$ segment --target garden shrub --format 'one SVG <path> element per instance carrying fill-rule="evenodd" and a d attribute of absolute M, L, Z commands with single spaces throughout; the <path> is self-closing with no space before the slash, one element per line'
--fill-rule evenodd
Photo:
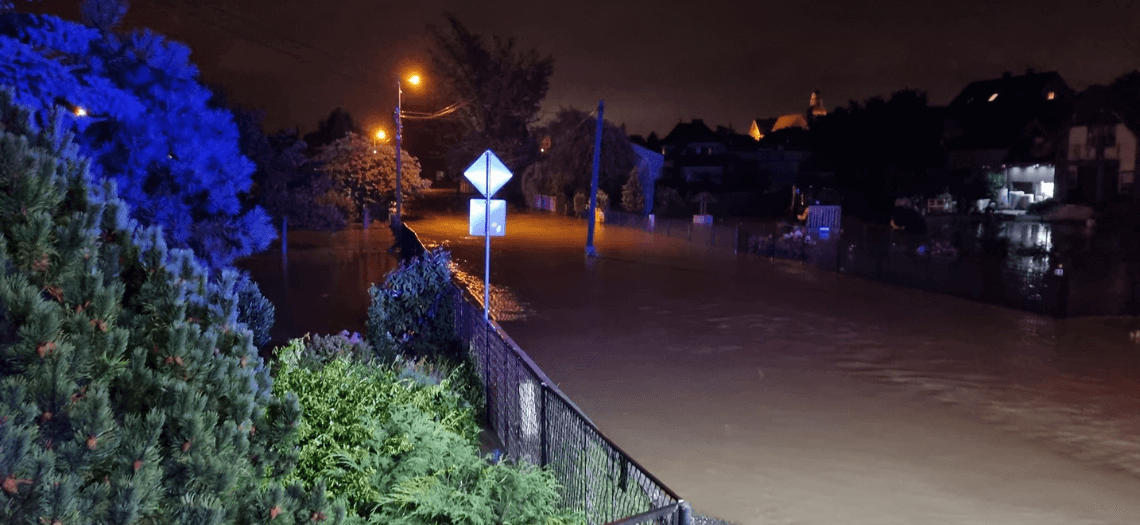
<path fill-rule="evenodd" d="M 342 474 L 336 471 L 332 458 L 339 453 L 363 459 L 364 445 L 373 433 L 366 422 L 370 420 L 386 422 L 392 407 L 407 404 L 414 406 L 449 430 L 474 444 L 479 433 L 473 407 L 451 390 L 451 377 L 446 377 L 436 385 L 422 385 L 410 380 L 400 380 L 397 373 L 390 368 L 351 362 L 347 357 L 335 358 L 322 366 L 306 356 L 304 340 L 294 340 L 278 351 L 279 367 L 273 387 L 277 395 L 294 392 L 304 409 L 296 439 L 298 464 L 290 479 L 312 486 L 323 479 L 327 480 L 329 493 L 335 497 L 342 496 L 347 499 L 351 508 L 358 510 L 368 502 L 375 501 L 376 494 L 366 473 Z"/>
<path fill-rule="evenodd" d="M 346 359 L 349 363 L 366 364 L 374 362 L 374 354 L 367 342 L 357 333 L 350 334 L 345 330 L 338 334 L 324 335 L 306 335 L 291 343 L 296 345 L 296 364 L 303 367 L 312 368 L 319 368 L 337 359 Z"/>
<path fill-rule="evenodd" d="M 383 286 L 372 285 L 369 289 L 371 301 L 368 311 L 367 330 L 368 340 L 383 362 L 391 363 L 399 355 L 414 358 L 423 356 L 460 358 L 460 347 L 454 325 L 453 286 L 451 281 L 450 254 L 443 249 L 434 249 L 401 263 L 399 267 L 386 275 Z"/>
<path fill-rule="evenodd" d="M 268 344 L 271 338 L 270 333 L 275 321 L 275 306 L 262 294 L 258 285 L 250 276 L 248 272 L 242 272 L 237 282 L 238 310 L 238 322 L 245 324 L 253 333 L 255 346 L 263 346 Z"/>
<path fill-rule="evenodd" d="M 340 522 L 345 512 L 331 508 L 318 482 L 308 494 L 299 484 L 285 485 L 296 459 L 292 449 L 281 445 L 292 440 L 302 412 L 294 396 L 273 394 L 270 376 L 253 343 L 253 335 L 237 318 L 236 271 L 227 271 L 213 279 L 191 251 L 168 249 L 160 227 L 138 228 L 112 179 L 96 186 L 60 123 L 60 113 L 43 118 L 47 128 L 33 129 L 29 111 L 13 106 L 9 92 L 0 89 L 0 490 L 0 524 L 226 524 Z"/>
<path fill-rule="evenodd" d="M 360 455 L 337 453 L 338 471 L 344 475 L 366 475 L 377 497 L 376 503 L 361 514 L 372 524 L 394 524 L 423 525 L 446 523 L 458 525 L 505 524 L 533 524 L 556 525 L 586 522 L 581 514 L 559 510 L 559 484 L 552 473 L 522 460 L 515 464 L 503 461 L 491 464 L 468 439 L 455 433 L 413 405 L 393 406 L 387 421 L 368 420 L 368 427 L 373 433 L 363 445 L 367 453 Z"/>

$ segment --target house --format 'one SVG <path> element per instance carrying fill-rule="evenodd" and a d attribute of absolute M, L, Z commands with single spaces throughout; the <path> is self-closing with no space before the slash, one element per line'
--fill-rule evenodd
<path fill-rule="evenodd" d="M 1134 199 L 1138 193 L 1134 191 L 1135 175 L 1140 166 L 1137 153 L 1138 139 L 1140 135 L 1140 110 L 1133 101 L 1126 101 L 1114 96 L 1106 86 L 1091 86 L 1078 96 L 1058 162 L 1058 171 L 1064 175 L 1059 178 L 1057 187 L 1059 196 L 1065 203 L 1082 204 L 1097 204 L 1124 197 Z"/>
<path fill-rule="evenodd" d="M 730 150 L 725 137 L 715 133 L 700 119 L 695 119 L 688 123 L 680 122 L 674 128 L 661 142 L 666 167 L 675 169 L 682 178 L 689 182 L 706 181 L 718 184 L 722 182 L 727 167 L 731 162 Z"/>
<path fill-rule="evenodd" d="M 804 114 L 788 114 L 775 118 L 758 118 L 753 120 L 750 125 L 749 135 L 756 141 L 760 141 L 771 132 L 783 129 L 797 128 L 807 130 L 810 126 L 810 120 L 827 114 L 820 92 L 817 90 L 812 92 L 809 101 L 809 106 Z"/>
<path fill-rule="evenodd" d="M 1029 70 L 1018 76 L 1007 73 L 1000 78 L 971 82 L 945 109 L 943 140 L 947 152 L 948 168 L 958 177 L 975 177 L 997 173 L 1004 185 L 997 202 L 1000 208 L 1025 209 L 1029 204 L 1053 197 L 1055 190 L 1055 166 L 1059 147 L 1064 141 L 1064 133 L 1075 94 L 1057 72 L 1036 72 Z"/>

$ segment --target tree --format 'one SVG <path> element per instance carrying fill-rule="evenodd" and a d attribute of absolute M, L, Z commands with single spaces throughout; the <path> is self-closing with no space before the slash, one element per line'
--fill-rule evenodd
<path fill-rule="evenodd" d="M 428 26 L 434 40 L 432 59 L 435 75 L 441 79 L 440 88 L 448 99 L 463 103 L 456 113 L 458 125 L 451 139 L 452 145 L 449 149 L 448 162 L 452 172 L 459 172 L 484 150 L 491 149 L 513 170 L 520 170 L 531 163 L 538 151 L 528 132 L 528 126 L 537 121 L 541 104 L 547 93 L 553 68 L 553 58 L 541 56 L 533 49 L 525 51 L 518 49 L 514 39 L 494 36 L 489 44 L 479 35 L 471 32 L 454 16 L 448 15 L 443 28 Z"/>
<path fill-rule="evenodd" d="M 622 189 L 622 206 L 628 213 L 641 214 L 645 211 L 645 197 L 640 178 L 640 170 L 636 169 L 631 172 L 628 180 Z"/>
<path fill-rule="evenodd" d="M 854 193 L 862 193 L 873 210 L 885 214 L 896 196 L 943 190 L 945 181 L 929 179 L 929 170 L 944 165 L 941 142 L 942 136 L 942 120 L 936 111 L 928 105 L 925 94 L 914 90 L 905 90 L 894 93 L 887 101 L 877 96 L 860 103 L 852 101 L 847 108 L 841 108 L 816 120 L 809 133 L 813 150 L 835 171 L 839 187 Z"/>
<path fill-rule="evenodd" d="M 396 173 L 394 147 L 378 143 L 367 137 L 351 133 L 321 149 L 317 159 L 323 163 L 322 170 L 335 183 L 332 191 L 339 206 L 351 217 L 357 217 L 361 206 L 381 206 L 385 211 L 394 200 Z M 402 149 L 402 189 L 406 202 L 430 186 L 431 181 L 421 178 L 419 162 Z"/>
<path fill-rule="evenodd" d="M 253 334 L 237 318 L 236 272 L 228 270 L 212 278 L 187 250 L 168 249 L 160 227 L 140 228 L 129 216 L 129 205 L 118 198 L 113 180 L 95 183 L 65 129 L 61 114 L 38 119 L 47 126 L 35 131 L 29 111 L 12 106 L 9 93 L 0 91 L 0 236 L 0 474 L 0 522 L 58 524 L 84 522 L 108 524 L 191 523 L 266 524 L 283 514 L 288 522 L 299 523 L 322 517 L 339 523 L 344 509 L 330 509 L 321 488 L 310 494 L 279 482 L 292 470 L 296 455 L 291 449 L 301 411 L 295 397 L 273 395 L 268 368 L 252 343 Z"/>
<path fill-rule="evenodd" d="M 551 148 L 539 158 L 534 170 L 524 172 L 523 188 L 538 188 L 550 193 L 543 194 L 569 197 L 579 190 L 588 193 L 591 183 L 596 125 L 596 119 L 584 111 L 570 108 L 561 109 L 550 123 L 537 130 L 537 136 L 551 136 Z M 637 158 L 627 137 L 620 127 L 607 121 L 603 124 L 602 147 L 599 168 L 599 191 L 611 194 L 620 194 L 631 170 L 635 167 Z"/>
<path fill-rule="evenodd" d="M 122 198 L 130 204 L 134 218 L 144 225 L 160 225 L 174 247 L 191 248 L 212 268 L 225 267 L 237 258 L 264 250 L 276 236 L 263 209 L 242 204 L 242 195 L 250 189 L 254 165 L 239 153 L 237 129 L 229 112 L 208 105 L 212 93 L 198 81 L 198 69 L 188 60 L 190 49 L 149 31 L 121 34 L 48 16 L 8 13 L 0 16 L 0 84 L 12 87 L 17 102 L 35 109 L 37 116 L 58 105 L 73 112 L 62 122 L 72 134 L 84 155 L 90 158 L 93 176 L 116 180 Z M 118 11 L 101 11 L 90 1 L 83 8 L 93 22 L 112 24 Z"/>
<path fill-rule="evenodd" d="M 348 112 L 338 107 L 332 111 L 324 121 L 319 122 L 317 130 L 304 136 L 305 143 L 314 151 L 318 150 L 329 144 L 346 137 L 351 133 L 362 134 L 361 128 L 355 122 Z"/>
<path fill-rule="evenodd" d="M 254 183 L 249 194 L 251 201 L 262 207 L 279 223 L 281 218 L 286 218 L 289 226 L 319 230 L 334 230 L 343 227 L 346 219 L 345 213 L 335 206 L 320 203 L 334 186 L 333 181 L 317 168 L 317 164 L 306 155 L 308 145 L 299 138 L 297 130 L 285 130 L 270 136 L 265 134 L 262 128 L 263 113 L 238 107 L 230 107 L 239 131 L 239 141 L 241 153 L 255 163 L 256 169 L 253 175 Z"/>

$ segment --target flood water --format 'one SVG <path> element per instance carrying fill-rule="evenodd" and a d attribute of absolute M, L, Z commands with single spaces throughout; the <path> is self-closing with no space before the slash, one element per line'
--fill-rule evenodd
<path fill-rule="evenodd" d="M 1063 320 L 879 283 L 781 261 L 717 252 L 627 229 L 604 227 L 598 230 L 599 259 L 584 258 L 584 224 L 557 217 L 516 213 L 508 217 L 506 238 L 494 238 L 492 260 L 492 313 L 535 362 L 622 448 L 702 513 L 744 524 L 861 525 L 865 524 L 1120 525 L 1140 522 L 1140 349 L 1127 332 L 1140 328 L 1132 318 L 1087 318 Z M 386 252 L 390 239 L 366 241 L 360 231 L 299 239 L 292 233 L 287 278 L 282 271 L 279 250 L 245 263 L 278 307 L 276 335 L 363 329 L 368 283 L 378 282 L 395 261 Z M 476 295 L 482 296 L 483 242 L 466 235 L 465 217 L 449 216 L 409 222 L 427 244 L 447 246 Z"/>

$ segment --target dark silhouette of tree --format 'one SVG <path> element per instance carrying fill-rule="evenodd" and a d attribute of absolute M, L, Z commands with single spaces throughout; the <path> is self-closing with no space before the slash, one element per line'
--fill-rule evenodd
<path fill-rule="evenodd" d="M 536 50 L 520 50 L 514 39 L 495 36 L 488 42 L 480 35 L 473 33 L 454 16 L 448 15 L 442 27 L 428 26 L 434 40 L 432 57 L 435 76 L 440 79 L 438 88 L 444 91 L 442 99 L 464 103 L 454 115 L 457 123 L 449 138 L 448 163 L 451 172 L 459 174 L 482 150 L 491 149 L 513 170 L 519 170 L 532 162 L 538 152 L 537 144 L 530 137 L 529 126 L 538 120 L 540 106 L 547 93 L 554 60 L 548 56 L 540 56 Z"/>
<path fill-rule="evenodd" d="M 851 195 L 861 195 L 874 213 L 886 214 L 894 197 L 942 191 L 946 181 L 929 179 L 929 169 L 944 165 L 941 142 L 942 120 L 936 110 L 928 105 L 925 93 L 909 89 L 894 93 L 888 100 L 876 96 L 861 103 L 851 101 L 849 105 L 817 119 L 810 132 L 811 148 L 836 175 L 837 185 Z"/>
<path fill-rule="evenodd" d="M 362 134 L 361 130 L 348 112 L 338 107 L 330 113 L 329 117 L 318 123 L 316 131 L 304 135 L 304 140 L 312 153 L 336 141 L 346 137 L 351 133 Z"/>
<path fill-rule="evenodd" d="M 583 111 L 571 108 L 563 108 L 550 123 L 536 130 L 536 136 L 551 137 L 551 147 L 524 174 L 522 183 L 524 192 L 529 200 L 534 194 L 557 195 L 568 198 L 580 191 L 588 193 L 591 183 L 594 145 L 596 129 L 596 118 Z M 622 188 L 636 164 L 636 157 L 625 134 L 620 128 L 607 120 L 603 127 L 602 146 L 599 173 L 599 190 L 610 195 L 621 195 Z"/>

